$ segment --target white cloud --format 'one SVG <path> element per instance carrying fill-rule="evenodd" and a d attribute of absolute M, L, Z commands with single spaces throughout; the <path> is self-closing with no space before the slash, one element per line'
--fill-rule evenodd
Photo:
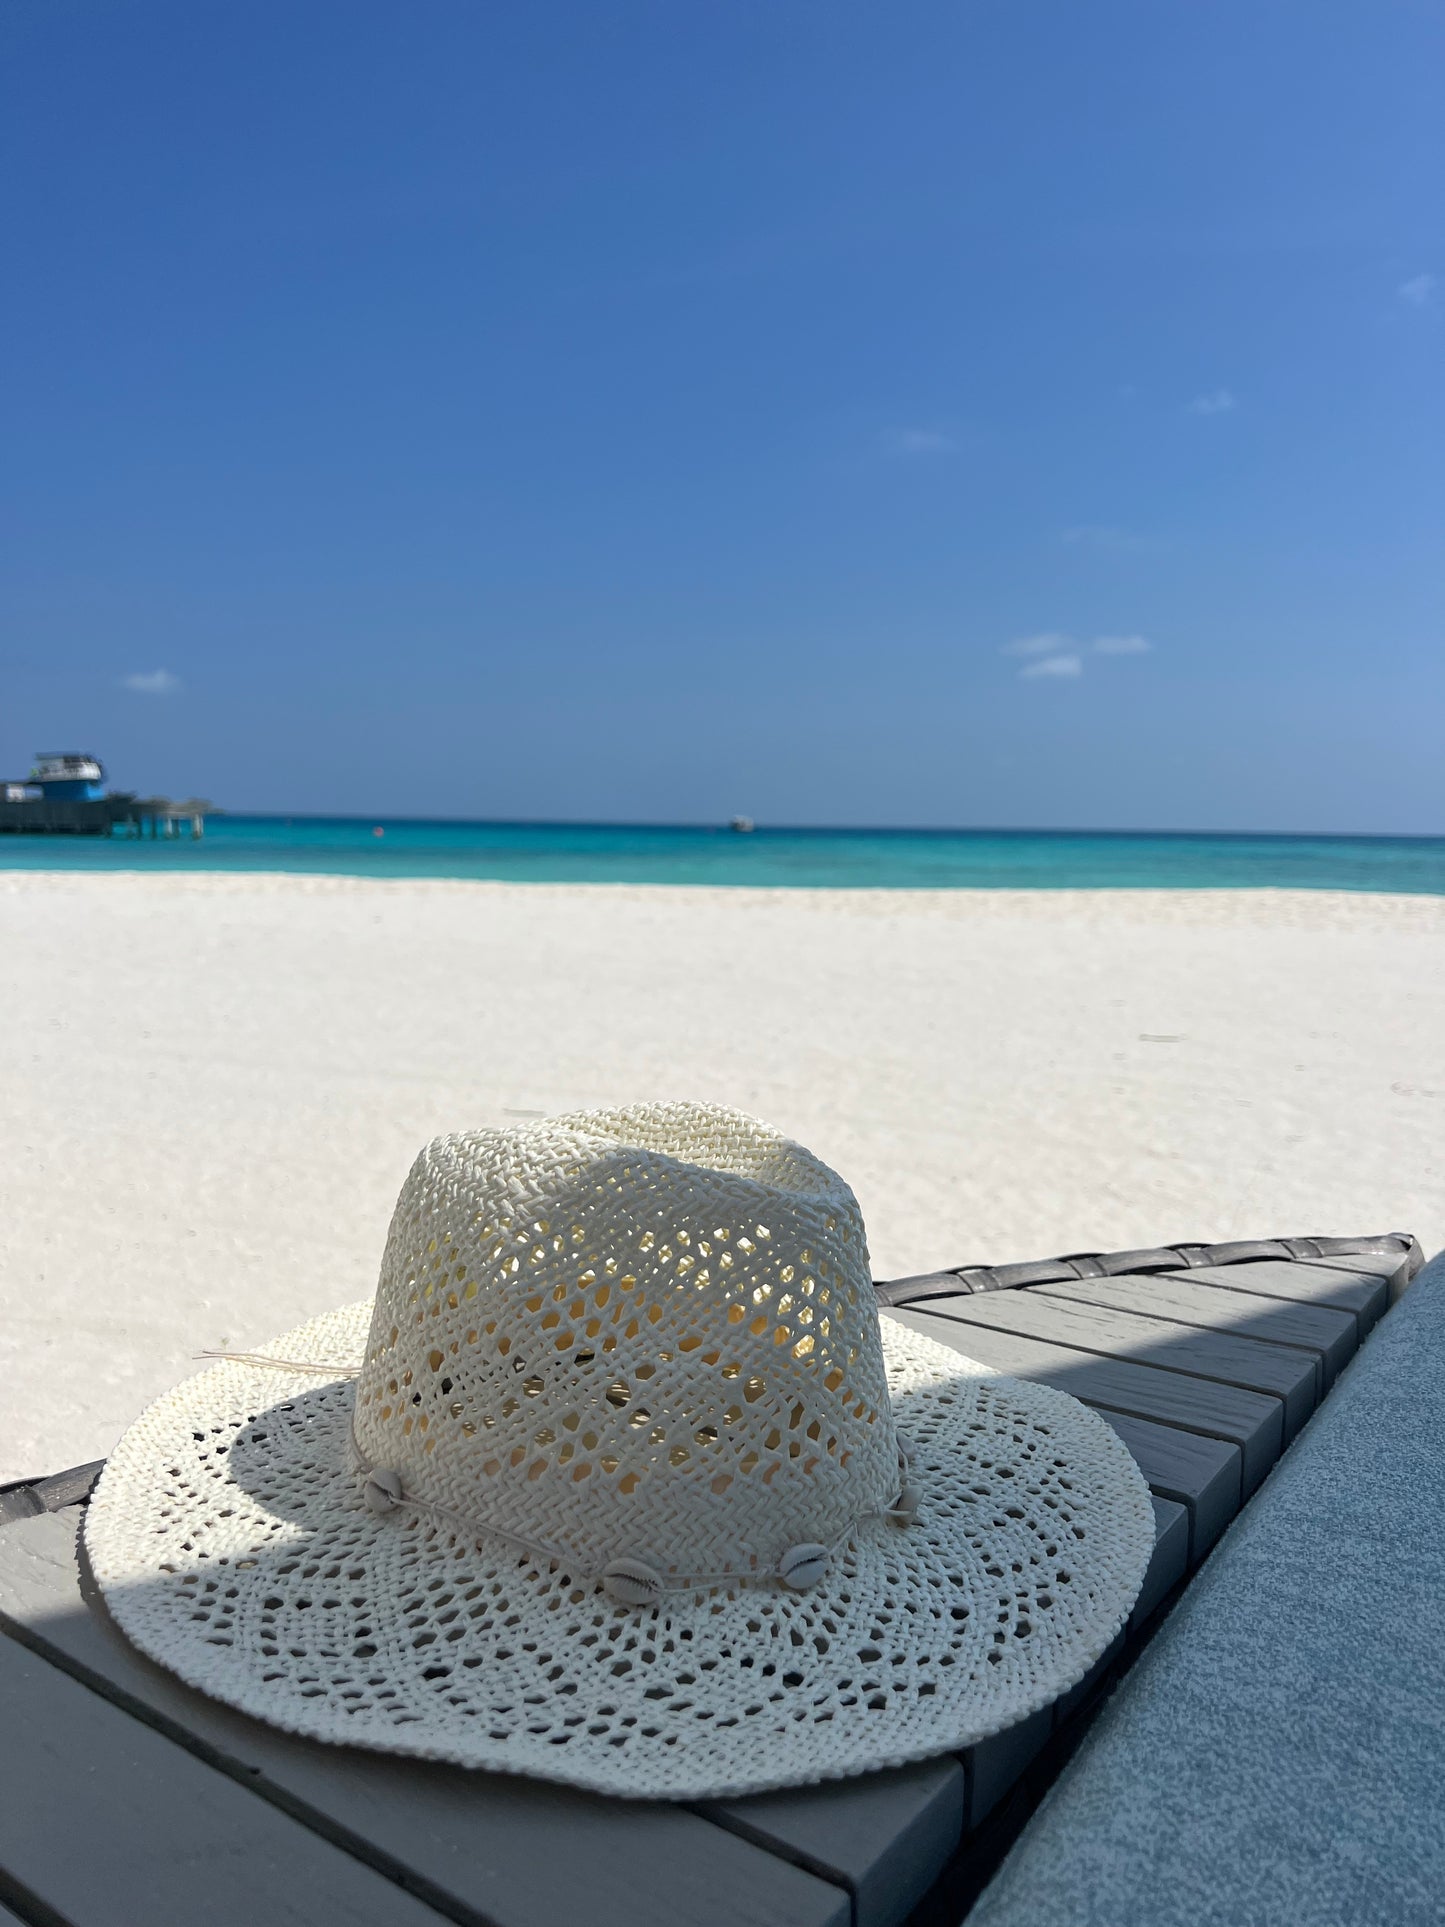
<path fill-rule="evenodd" d="M 1138 656 L 1150 652 L 1153 646 L 1149 639 L 1139 634 L 1102 635 L 1085 644 L 1062 632 L 1042 632 L 1017 638 L 1003 645 L 1000 654 L 1024 659 L 1018 673 L 1024 679 L 1052 678 L 1076 679 L 1084 674 L 1086 653 L 1117 657 Z"/>
<path fill-rule="evenodd" d="M 157 669 L 153 671 L 132 673 L 123 678 L 123 686 L 132 692 L 147 695 L 162 696 L 174 693 L 180 688 L 180 679 L 167 669 Z"/>
<path fill-rule="evenodd" d="M 1196 396 L 1189 404 L 1189 412 L 1203 416 L 1212 416 L 1234 411 L 1238 406 L 1237 399 L 1229 389 L 1223 386 Z"/>
<path fill-rule="evenodd" d="M 1101 636 L 1095 639 L 1092 646 L 1097 653 L 1116 656 L 1139 655 L 1150 652 L 1154 645 L 1142 634 Z"/>
<path fill-rule="evenodd" d="M 1082 658 L 1075 652 L 1070 651 L 1040 657 L 1025 664 L 1018 673 L 1026 679 L 1045 678 L 1078 678 L 1083 672 Z"/>
<path fill-rule="evenodd" d="M 1423 308 L 1431 304 L 1438 284 L 1437 277 L 1430 273 L 1422 273 L 1403 282 L 1397 289 L 1398 297 L 1412 307 Z"/>
<path fill-rule="evenodd" d="M 956 453 L 958 445 L 954 439 L 938 429 L 926 428 L 910 428 L 892 432 L 886 439 L 891 453 L 904 456 L 923 456 Z"/>
<path fill-rule="evenodd" d="M 1072 637 L 1056 632 L 1045 632 L 1015 639 L 1003 645 L 1002 653 L 1013 656 L 1032 656 L 1053 654 L 1072 650 L 1075 646 Z"/>

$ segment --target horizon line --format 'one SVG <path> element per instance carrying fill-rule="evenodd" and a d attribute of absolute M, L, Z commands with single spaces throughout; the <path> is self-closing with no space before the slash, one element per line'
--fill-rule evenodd
<path fill-rule="evenodd" d="M 550 829 L 691 831 L 718 834 L 793 835 L 1141 837 L 1173 838 L 1384 841 L 1445 841 L 1445 828 L 1433 831 L 1296 830 L 1264 829 L 1153 829 L 1113 826 L 1068 827 L 972 824 L 963 825 L 796 824 L 754 821 L 749 832 L 736 832 L 728 822 L 710 818 L 696 820 L 474 817 L 345 811 L 329 812 L 212 808 L 213 817 L 274 822 L 316 822 L 524 829 Z"/>

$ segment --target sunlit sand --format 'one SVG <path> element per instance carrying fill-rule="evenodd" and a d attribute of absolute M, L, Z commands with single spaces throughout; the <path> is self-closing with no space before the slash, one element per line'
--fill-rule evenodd
<path fill-rule="evenodd" d="M 1445 900 L 1276 892 L 837 892 L 202 877 L 7 875 L 0 879 L 4 1144 L 1 1479 L 48 1471 L 106 1452 L 127 1420 L 209 1347 L 258 1345 L 307 1315 L 371 1292 L 391 1207 L 414 1151 L 432 1134 L 567 1108 L 694 1095 L 750 1109 L 799 1137 L 842 1172 L 861 1198 L 878 1275 L 1170 1240 L 1413 1229 L 1430 1249 L 1445 1242 Z"/>

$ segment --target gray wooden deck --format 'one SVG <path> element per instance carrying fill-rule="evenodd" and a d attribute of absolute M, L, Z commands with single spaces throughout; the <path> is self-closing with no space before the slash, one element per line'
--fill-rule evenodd
<path fill-rule="evenodd" d="M 968 1753 L 832 1786 L 679 1807 L 616 1802 L 528 1782 L 299 1742 L 195 1694 L 135 1652 L 112 1627 L 76 1552 L 81 1509 L 97 1466 L 0 1492 L 0 1916 L 46 1927 L 132 1927 L 168 1923 L 458 1923 L 532 1927 L 585 1918 L 595 1927 L 794 1927 L 896 1927 L 926 1900 L 955 1920 L 1080 1733 L 1094 1704 L 1323 1398 L 1369 1330 L 1421 1263 L 1414 1241 L 1393 1237 L 1099 1254 L 989 1270 L 972 1266 L 879 1285 L 880 1309 L 986 1363 L 1066 1390 L 1101 1412 L 1134 1454 L 1155 1494 L 1157 1549 L 1129 1627 L 1090 1678 L 1047 1711 Z"/>

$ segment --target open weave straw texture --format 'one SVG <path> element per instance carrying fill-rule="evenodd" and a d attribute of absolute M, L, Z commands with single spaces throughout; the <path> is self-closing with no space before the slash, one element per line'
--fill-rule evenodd
<path fill-rule="evenodd" d="M 1001 1377 L 876 1314 L 857 1202 L 827 1166 L 755 1121 L 704 1106 L 672 1106 L 560 1118 L 518 1130 L 441 1138 L 421 1153 L 398 1202 L 375 1300 L 336 1311 L 274 1341 L 281 1366 L 227 1359 L 164 1397 L 124 1436 L 99 1483 L 86 1526 L 88 1553 L 113 1615 L 136 1644 L 201 1689 L 293 1732 L 648 1797 L 698 1798 L 847 1775 L 968 1745 L 1036 1710 L 1085 1674 L 1126 1618 L 1153 1548 L 1153 1509 L 1137 1468 L 1111 1429 L 1068 1397 Z M 649 1604 L 623 1604 L 599 1583 L 618 1562 L 657 1581 Z M 905 1478 L 917 1505 L 897 1509 Z"/>

